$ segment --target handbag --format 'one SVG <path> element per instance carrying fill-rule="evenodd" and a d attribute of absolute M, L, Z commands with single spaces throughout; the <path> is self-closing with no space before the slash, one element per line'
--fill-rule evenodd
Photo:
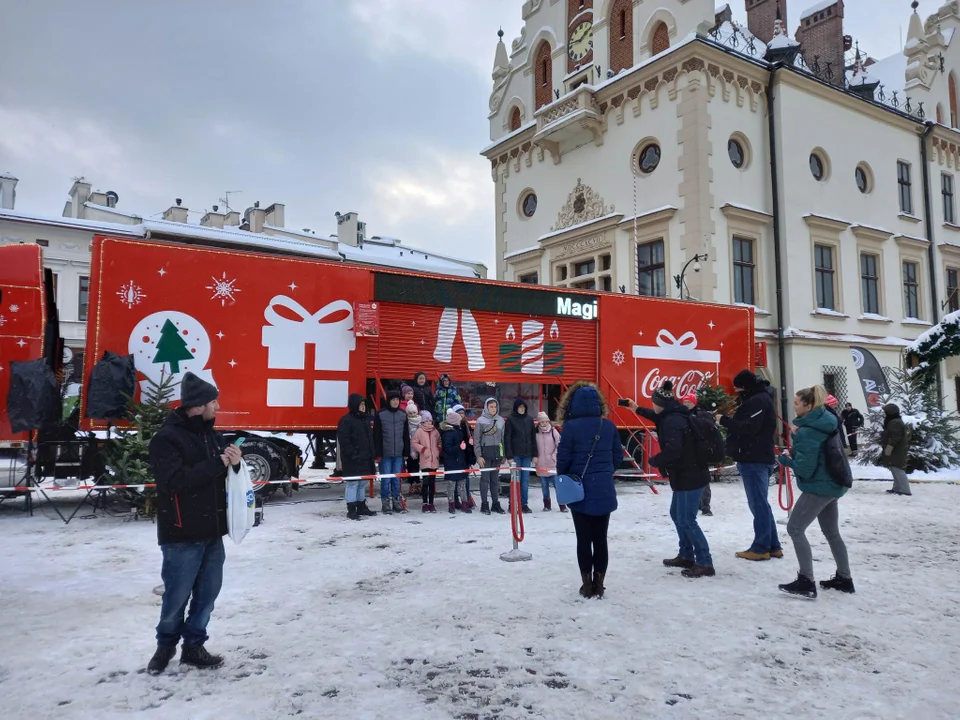
<path fill-rule="evenodd" d="M 594 454 L 597 443 L 599 441 L 603 421 L 602 417 L 582 474 L 580 476 L 573 474 L 560 474 L 555 479 L 555 487 L 558 505 L 569 505 L 584 500 L 584 490 L 581 477 L 585 476 L 591 460 Z"/>

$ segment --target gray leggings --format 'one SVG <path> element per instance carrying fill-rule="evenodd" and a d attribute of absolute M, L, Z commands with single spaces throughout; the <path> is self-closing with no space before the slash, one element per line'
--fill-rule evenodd
<path fill-rule="evenodd" d="M 802 493 L 795 503 L 787 525 L 787 530 L 792 540 L 800 567 L 800 573 L 810 580 L 814 580 L 812 550 L 804 532 L 816 518 L 819 522 L 821 529 L 829 544 L 837 566 L 837 575 L 846 578 L 851 578 L 847 550 L 839 532 L 838 515 L 838 498 L 822 496 L 809 493 Z"/>
<path fill-rule="evenodd" d="M 894 467 L 890 467 L 891 472 L 894 480 L 893 490 L 904 495 L 911 495 L 912 493 L 910 488 L 909 479 L 906 473 L 902 468 Z"/>

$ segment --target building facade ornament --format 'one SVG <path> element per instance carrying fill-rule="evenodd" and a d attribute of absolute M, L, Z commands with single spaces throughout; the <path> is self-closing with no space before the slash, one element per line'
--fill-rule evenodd
<path fill-rule="evenodd" d="M 558 215 L 556 224 L 551 227 L 551 232 L 565 229 L 577 224 L 602 217 L 615 211 L 614 206 L 607 206 L 599 195 L 589 186 L 583 184 L 579 177 L 577 183 Z"/>
<path fill-rule="evenodd" d="M 554 260 L 588 253 L 611 244 L 605 233 L 601 233 L 590 237 L 577 239 L 566 243 L 558 248 L 553 255 Z"/>

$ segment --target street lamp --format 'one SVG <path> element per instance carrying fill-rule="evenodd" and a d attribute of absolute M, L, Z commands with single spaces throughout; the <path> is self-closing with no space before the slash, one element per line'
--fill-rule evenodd
<path fill-rule="evenodd" d="M 696 273 L 700 272 L 700 261 L 707 261 L 709 256 L 705 253 L 703 254 L 695 254 L 683 267 L 683 268 L 679 274 L 674 276 L 674 280 L 677 288 L 680 294 L 680 299 L 684 299 L 683 293 L 685 273 L 692 263 L 693 265 L 693 271 Z"/>

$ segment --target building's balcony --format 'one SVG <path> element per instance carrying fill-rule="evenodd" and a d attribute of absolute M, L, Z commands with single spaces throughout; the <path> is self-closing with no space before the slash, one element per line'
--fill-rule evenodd
<path fill-rule="evenodd" d="M 534 144 L 549 151 L 555 163 L 560 163 L 562 148 L 578 146 L 592 139 L 598 147 L 603 141 L 603 119 L 595 98 L 593 90 L 588 86 L 581 86 L 570 93 L 539 109 L 535 114 L 538 129 L 533 140 Z"/>

